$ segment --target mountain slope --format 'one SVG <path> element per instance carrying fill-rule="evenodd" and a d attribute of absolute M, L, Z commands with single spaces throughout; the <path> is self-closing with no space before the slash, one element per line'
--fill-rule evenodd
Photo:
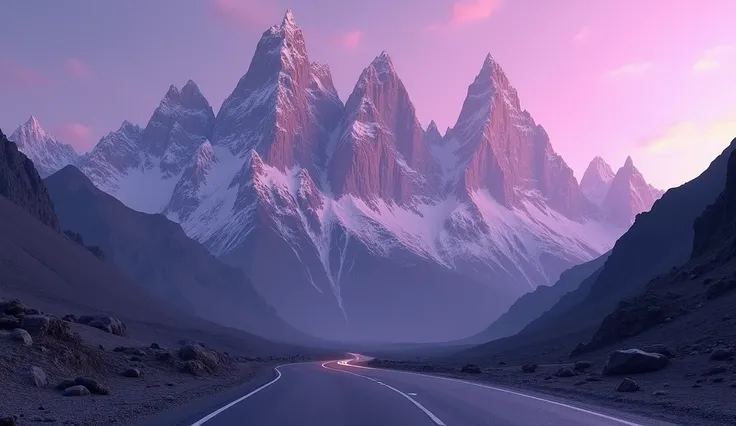
<path fill-rule="evenodd" d="M 407 91 L 387 53 L 379 55 L 362 72 L 345 106 L 338 98 L 328 66 L 310 62 L 303 34 L 289 11 L 281 22 L 263 33 L 249 67 L 215 117 L 209 138 L 205 119 L 193 127 L 181 123 L 181 115 L 167 115 L 165 105 L 175 104 L 199 117 L 210 117 L 204 102 L 185 103 L 168 94 L 146 128 L 172 128 L 170 132 L 141 131 L 129 124 L 103 139 L 95 150 L 82 161 L 81 170 L 99 187 L 135 210 L 164 214 L 221 260 L 244 271 L 260 294 L 289 323 L 311 334 L 340 339 L 432 341 L 458 339 L 483 330 L 519 296 L 541 284 L 552 284 L 564 270 L 607 252 L 625 227 L 607 222 L 602 212 L 584 196 L 567 164 L 553 151 L 548 135 L 521 106 L 518 95 L 498 63 L 488 55 L 470 88 L 457 125 L 442 137 L 433 125 L 422 131 Z M 173 170 L 162 168 L 161 152 L 171 146 L 184 146 Z M 198 136 L 179 140 L 180 129 Z"/>
<path fill-rule="evenodd" d="M 79 314 L 104 313 L 111 314 L 125 321 L 130 334 L 141 341 L 156 341 L 166 345 L 174 345 L 178 339 L 199 339 L 224 350 L 259 355 L 286 353 L 296 350 L 292 347 L 273 343 L 259 337 L 187 315 L 146 294 L 109 263 L 102 261 L 85 248 L 40 221 L 26 210 L 23 185 L 12 186 L 0 198 L 0 297 L 7 299 L 18 298 L 30 305 L 60 316 L 68 313 Z M 29 174 L 37 177 L 38 174 L 28 160 L 20 161 L 5 158 L 0 161 L 0 180 L 7 182 L 20 175 Z M 17 152 L 15 145 L 0 136 L 1 152 Z M 34 184 L 39 194 L 48 192 L 39 178 Z M 38 200 L 51 205 L 50 198 L 46 201 Z M 9 200 L 19 201 L 19 206 Z"/>
<path fill-rule="evenodd" d="M 638 215 L 634 224 L 616 243 L 606 263 L 594 281 L 588 286 L 582 286 L 567 296 L 574 297 L 581 292 L 573 306 L 556 306 L 529 325 L 525 331 L 558 330 L 580 330 L 600 321 L 615 308 L 619 301 L 639 294 L 647 283 L 655 277 L 683 264 L 689 258 L 693 243 L 692 224 L 708 205 L 714 202 L 725 186 L 727 159 L 736 146 L 735 140 L 702 174 L 682 186 L 668 190 L 654 205 L 649 212 Z"/>
<path fill-rule="evenodd" d="M 59 231 L 59 225 L 52 201 L 40 177 L 33 164 L 23 153 L 19 151 L 16 144 L 9 141 L 5 135 L 0 130 L 0 195 L 14 203 L 54 231 Z"/>
<path fill-rule="evenodd" d="M 484 332 L 472 339 L 484 342 L 513 335 L 521 331 L 529 324 L 538 318 L 559 302 L 565 295 L 578 289 L 582 283 L 602 267 L 608 257 L 608 252 L 598 258 L 580 265 L 575 266 L 562 273 L 558 281 L 550 286 L 538 286 L 535 290 L 520 297 L 509 309 Z"/>
<path fill-rule="evenodd" d="M 18 149 L 26 155 L 34 164 L 39 174 L 43 178 L 55 172 L 68 164 L 75 164 L 78 160 L 78 155 L 72 146 L 64 143 L 60 142 L 51 135 L 45 132 L 42 128 L 36 117 L 32 116 L 24 123 L 20 126 L 11 134 L 10 139 L 18 145 Z"/>
<path fill-rule="evenodd" d="M 176 306 L 189 313 L 224 325 L 242 329 L 261 335 L 284 340 L 294 339 L 307 340 L 285 324 L 252 288 L 250 283 L 241 271 L 223 264 L 215 258 L 202 246 L 185 235 L 178 224 L 171 222 L 162 215 L 150 215 L 133 211 L 111 196 L 95 188 L 86 176 L 73 166 L 68 166 L 45 180 L 52 197 L 63 228 L 80 233 L 87 244 L 100 247 L 105 254 L 105 258 L 124 272 L 145 291 Z"/>

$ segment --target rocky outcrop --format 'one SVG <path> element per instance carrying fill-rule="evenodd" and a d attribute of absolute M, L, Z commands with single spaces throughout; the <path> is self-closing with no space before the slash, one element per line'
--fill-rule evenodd
<path fill-rule="evenodd" d="M 692 251 L 692 256 L 697 257 L 709 252 L 724 250 L 723 256 L 732 256 L 735 252 L 736 248 L 726 245 L 736 236 L 736 155 L 731 154 L 728 160 L 725 188 L 714 203 L 706 208 L 702 215 L 696 219 L 693 226 L 694 232 Z M 735 139 L 732 144 L 736 143 Z"/>
<path fill-rule="evenodd" d="M 603 370 L 603 375 L 616 375 L 637 374 L 660 370 L 669 364 L 669 359 L 664 355 L 653 353 L 649 353 L 636 349 L 629 349 L 625 350 L 617 350 L 610 353 Z"/>
<path fill-rule="evenodd" d="M 107 315 L 84 315 L 78 318 L 78 323 L 99 329 L 108 333 L 120 336 L 127 337 L 128 335 L 127 329 L 125 323 L 118 319 Z"/>
<path fill-rule="evenodd" d="M 40 176 L 33 164 L 24 154 L 19 151 L 17 145 L 8 140 L 0 130 L 0 195 L 11 201 L 55 231 L 59 231 L 59 224 L 55 213 L 53 204 Z"/>

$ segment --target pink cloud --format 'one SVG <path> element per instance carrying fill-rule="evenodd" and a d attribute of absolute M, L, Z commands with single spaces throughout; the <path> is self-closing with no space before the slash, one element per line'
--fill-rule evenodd
<path fill-rule="evenodd" d="M 36 70 L 27 67 L 11 60 L 6 60 L 0 59 L 0 83 L 6 83 L 14 85 L 34 86 L 44 84 L 48 82 L 48 78 L 42 73 Z"/>
<path fill-rule="evenodd" d="M 615 80 L 635 78 L 641 77 L 650 72 L 654 65 L 650 62 L 644 61 L 635 62 L 624 64 L 616 68 L 610 70 L 605 73 L 605 75 L 608 79 Z"/>
<path fill-rule="evenodd" d="M 210 0 L 210 9 L 214 17 L 219 20 L 225 22 L 238 26 L 244 25 L 248 27 L 253 26 L 262 26 L 269 25 L 274 23 L 274 17 L 278 16 L 278 10 L 271 2 L 264 0 Z"/>
<path fill-rule="evenodd" d="M 79 59 L 75 58 L 68 58 L 65 63 L 65 68 L 68 73 L 74 77 L 81 79 L 90 78 L 93 74 L 91 69 L 86 63 Z"/>
<path fill-rule="evenodd" d="M 467 0 L 455 2 L 452 6 L 451 18 L 446 22 L 430 25 L 429 30 L 434 31 L 446 28 L 453 28 L 462 27 L 474 23 L 488 19 L 501 6 L 502 0 Z"/>
<path fill-rule="evenodd" d="M 77 123 L 65 123 L 55 129 L 54 133 L 60 141 L 70 143 L 76 150 L 84 152 L 88 151 L 95 145 L 91 137 L 92 133 L 91 129 L 87 126 Z"/>
<path fill-rule="evenodd" d="M 364 35 L 362 31 L 358 30 L 353 30 L 355 31 L 350 31 L 339 36 L 337 40 L 338 44 L 347 49 L 352 50 L 356 50 L 360 45 L 362 41 Z"/>

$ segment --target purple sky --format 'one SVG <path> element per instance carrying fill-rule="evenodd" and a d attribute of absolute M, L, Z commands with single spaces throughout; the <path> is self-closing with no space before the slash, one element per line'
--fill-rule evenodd
<path fill-rule="evenodd" d="M 736 0 L 368 0 L 130 0 L 115 2 L 79 0 L 56 1 L 28 0 L 2 2 L 0 34 L 0 126 L 7 134 L 34 113 L 48 131 L 84 151 L 125 119 L 144 125 L 171 83 L 181 86 L 190 78 L 197 83 L 216 111 L 246 70 L 261 32 L 279 21 L 288 6 L 305 32 L 311 60 L 330 64 L 342 99 L 346 99 L 362 69 L 382 50 L 388 51 L 413 100 L 423 126 L 434 118 L 442 130 L 454 124 L 468 88 L 488 52 L 500 63 L 519 92 L 522 104 L 548 131 L 553 145 L 580 177 L 592 156 L 602 155 L 616 170 L 629 154 L 648 180 L 661 189 L 679 184 L 699 174 L 736 134 L 736 25 Z"/>

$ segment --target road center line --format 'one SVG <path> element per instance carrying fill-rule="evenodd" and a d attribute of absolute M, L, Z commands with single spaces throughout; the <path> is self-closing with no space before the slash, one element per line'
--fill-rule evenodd
<path fill-rule="evenodd" d="M 339 369 L 329 368 L 331 367 L 325 366 L 329 363 L 334 361 L 323 362 L 322 367 L 326 369 L 343 373 L 349 374 L 363 378 L 372 381 L 389 389 L 401 395 L 407 399 L 411 402 L 423 412 L 438 426 L 446 426 L 446 424 L 440 419 L 425 407 L 409 395 L 391 386 L 370 377 Z M 342 364 L 343 361 L 339 361 L 339 365 L 347 365 L 349 364 Z"/>
<path fill-rule="evenodd" d="M 627 426 L 645 426 L 643 425 L 589 410 L 571 405 L 526 394 L 510 390 L 458 379 L 428 375 L 399 370 L 388 370 L 350 364 L 350 362 L 359 359 L 359 355 L 351 353 L 355 358 L 354 360 L 348 360 L 339 364 L 341 365 L 354 368 L 358 368 L 370 370 L 387 371 L 391 371 L 400 373 L 441 380 L 450 381 L 483 388 L 515 395 L 563 407 L 620 423 Z"/>

